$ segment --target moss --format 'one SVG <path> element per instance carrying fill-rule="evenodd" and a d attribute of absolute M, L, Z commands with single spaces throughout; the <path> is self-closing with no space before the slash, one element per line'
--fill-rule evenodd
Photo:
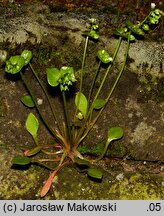
<path fill-rule="evenodd" d="M 39 198 L 37 196 L 39 188 L 42 186 L 44 180 L 47 176 L 47 171 L 43 172 L 43 169 L 37 166 L 32 165 L 29 169 L 27 169 L 19 167 L 19 169 L 15 169 L 12 165 L 11 163 L 11 159 L 16 153 L 17 152 L 11 150 L 3 145 L 1 145 L 1 153 L 0 162 L 1 166 L 0 171 L 0 183 L 1 181 L 0 188 L 0 199 L 35 199 Z"/>
<path fill-rule="evenodd" d="M 80 146 L 78 147 L 78 151 L 83 154 L 87 154 L 98 155 L 102 154 L 104 147 L 104 141 L 102 141 L 96 144 L 91 148 L 90 148 L 87 146 Z"/>
<path fill-rule="evenodd" d="M 38 177 L 38 172 L 36 172 L 34 168 L 30 168 L 27 172 L 27 170 L 23 171 L 17 170 L 10 170 L 6 176 L 4 172 L 2 178 L 1 176 L 0 195 L 0 199 L 32 199 L 37 198 L 38 188 L 38 184 L 37 184 L 39 176 Z"/>
<path fill-rule="evenodd" d="M 164 191 L 161 184 L 162 179 L 157 179 L 154 177 L 150 177 L 152 176 L 148 174 L 144 175 L 141 175 L 140 173 L 136 173 L 132 175 L 131 176 L 129 179 L 126 177 L 116 182 L 110 187 L 109 194 L 116 195 L 117 193 L 119 199 L 126 200 L 124 199 L 130 200 L 128 199 L 137 200 L 141 199 L 144 200 L 154 200 L 163 199 L 164 197 Z"/>
<path fill-rule="evenodd" d="M 109 155 L 113 157 L 121 157 L 125 156 L 126 152 L 126 150 L 123 144 L 124 143 L 119 142 L 115 142 L 112 148 L 110 148 L 112 149 L 108 151 L 106 155 L 108 156 Z"/>
<path fill-rule="evenodd" d="M 91 153 L 95 155 L 99 155 L 103 153 L 104 147 L 104 141 L 98 143 L 91 149 Z"/>
<path fill-rule="evenodd" d="M 116 172 L 111 171 L 105 172 L 104 170 L 104 177 L 102 183 L 92 181 L 87 178 L 86 174 L 80 173 L 75 168 L 69 167 L 65 167 L 60 171 L 58 175 L 59 181 L 56 183 L 54 182 L 51 192 L 53 191 L 53 193 L 56 199 L 79 199 L 77 200 L 86 199 L 100 199 L 121 200 L 142 200 L 140 199 L 147 200 L 151 200 L 149 199 L 155 200 L 164 198 L 164 189 L 162 185 L 162 176 L 149 174 L 150 173 L 142 174 L 138 172 L 132 173 L 122 171 Z M 116 174 L 117 173 L 117 177 L 114 177 Z"/>
<path fill-rule="evenodd" d="M 99 155 L 103 153 L 105 141 L 100 141 L 102 142 L 96 143 L 94 147 L 90 148 L 86 146 L 79 146 L 78 149 L 80 152 L 80 153 L 85 154 Z M 111 147 L 110 149 L 110 146 L 107 152 L 106 151 L 106 156 L 117 157 L 122 157 L 126 154 L 126 150 L 124 146 L 121 142 L 115 142 Z"/>
<path fill-rule="evenodd" d="M 90 149 L 86 146 L 80 146 L 79 145 L 78 150 L 81 154 L 85 154 L 90 153 Z"/>

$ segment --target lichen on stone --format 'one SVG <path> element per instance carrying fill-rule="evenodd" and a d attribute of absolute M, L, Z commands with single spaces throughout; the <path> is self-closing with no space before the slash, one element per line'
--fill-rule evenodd
<path fill-rule="evenodd" d="M 146 142 L 156 130 L 156 128 L 150 125 L 149 125 L 145 122 L 140 122 L 136 127 L 134 131 L 131 135 L 132 139 L 131 140 L 132 143 L 141 144 L 139 145 L 143 146 L 147 143 Z"/>

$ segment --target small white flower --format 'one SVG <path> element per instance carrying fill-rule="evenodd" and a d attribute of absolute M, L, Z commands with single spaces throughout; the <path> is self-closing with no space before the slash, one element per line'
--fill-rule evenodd
<path fill-rule="evenodd" d="M 97 21 L 95 18 L 91 18 L 89 19 L 90 23 L 94 24 L 98 22 Z"/>
<path fill-rule="evenodd" d="M 113 58 L 111 57 L 109 57 L 109 61 L 112 62 L 113 60 Z"/>
<path fill-rule="evenodd" d="M 151 8 L 152 10 L 155 9 L 156 5 L 155 3 L 151 3 Z"/>

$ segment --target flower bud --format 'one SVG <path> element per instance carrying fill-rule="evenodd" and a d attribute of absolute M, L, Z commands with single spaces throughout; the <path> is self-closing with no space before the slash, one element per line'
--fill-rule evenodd
<path fill-rule="evenodd" d="M 9 73 L 15 74 L 21 71 L 21 70 L 25 64 L 24 58 L 22 56 L 18 55 L 16 56 L 14 56 L 10 57 L 10 59 L 6 61 L 6 64 L 5 71 Z"/>
<path fill-rule="evenodd" d="M 145 31 L 149 31 L 149 26 L 147 24 L 143 24 L 142 29 Z"/>
<path fill-rule="evenodd" d="M 29 63 L 32 57 L 32 52 L 28 50 L 24 50 L 21 54 L 22 57 L 24 58 L 25 64 L 26 65 Z"/>
<path fill-rule="evenodd" d="M 155 9 L 156 5 L 155 3 L 151 3 L 151 8 L 152 10 Z"/>

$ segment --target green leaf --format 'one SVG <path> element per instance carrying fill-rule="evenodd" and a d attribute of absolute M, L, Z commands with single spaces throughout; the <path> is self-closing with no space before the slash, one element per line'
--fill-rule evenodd
<path fill-rule="evenodd" d="M 22 103 L 26 106 L 31 108 L 34 107 L 35 107 L 34 101 L 33 100 L 31 96 L 30 95 L 26 95 L 26 96 L 21 97 L 21 99 L 20 99 Z"/>
<path fill-rule="evenodd" d="M 11 163 L 13 164 L 22 165 L 26 165 L 30 164 L 32 159 L 27 157 L 20 156 L 16 156 L 12 159 Z"/>
<path fill-rule="evenodd" d="M 54 87 L 58 85 L 61 77 L 61 71 L 60 73 L 59 69 L 55 68 L 48 68 L 46 69 L 47 73 L 47 80 L 50 85 Z"/>
<path fill-rule="evenodd" d="M 96 109 L 100 109 L 105 106 L 106 102 L 105 100 L 101 99 L 96 99 L 93 104 L 93 108 Z"/>
<path fill-rule="evenodd" d="M 89 164 L 89 162 L 85 160 L 81 159 L 77 157 L 75 159 L 74 157 L 74 162 L 78 164 L 79 165 L 84 166 L 88 166 Z"/>
<path fill-rule="evenodd" d="M 111 127 L 113 128 L 109 128 L 108 131 L 108 142 L 112 142 L 110 141 L 118 139 L 122 138 L 123 134 L 123 129 L 120 127 Z"/>
<path fill-rule="evenodd" d="M 26 156 L 32 156 L 38 153 L 39 153 L 42 148 L 42 146 L 38 146 L 32 149 L 27 152 Z"/>
<path fill-rule="evenodd" d="M 27 118 L 26 121 L 25 125 L 27 130 L 33 137 L 34 138 L 38 137 L 37 136 L 37 132 L 39 127 L 39 123 L 37 119 L 33 113 L 30 113 Z"/>
<path fill-rule="evenodd" d="M 100 169 L 94 168 L 88 168 L 87 170 L 87 174 L 91 177 L 97 179 L 102 179 L 103 175 L 102 171 Z"/>
<path fill-rule="evenodd" d="M 97 53 L 98 58 L 104 63 L 106 63 L 104 64 L 108 63 L 112 61 L 112 57 L 110 57 L 109 53 L 105 50 L 103 48 L 101 51 L 100 49 Z"/>
<path fill-rule="evenodd" d="M 88 104 L 87 98 L 85 96 L 82 92 L 77 92 L 75 99 L 75 105 L 76 105 L 78 110 L 81 111 L 81 112 L 85 118 L 87 112 Z"/>

